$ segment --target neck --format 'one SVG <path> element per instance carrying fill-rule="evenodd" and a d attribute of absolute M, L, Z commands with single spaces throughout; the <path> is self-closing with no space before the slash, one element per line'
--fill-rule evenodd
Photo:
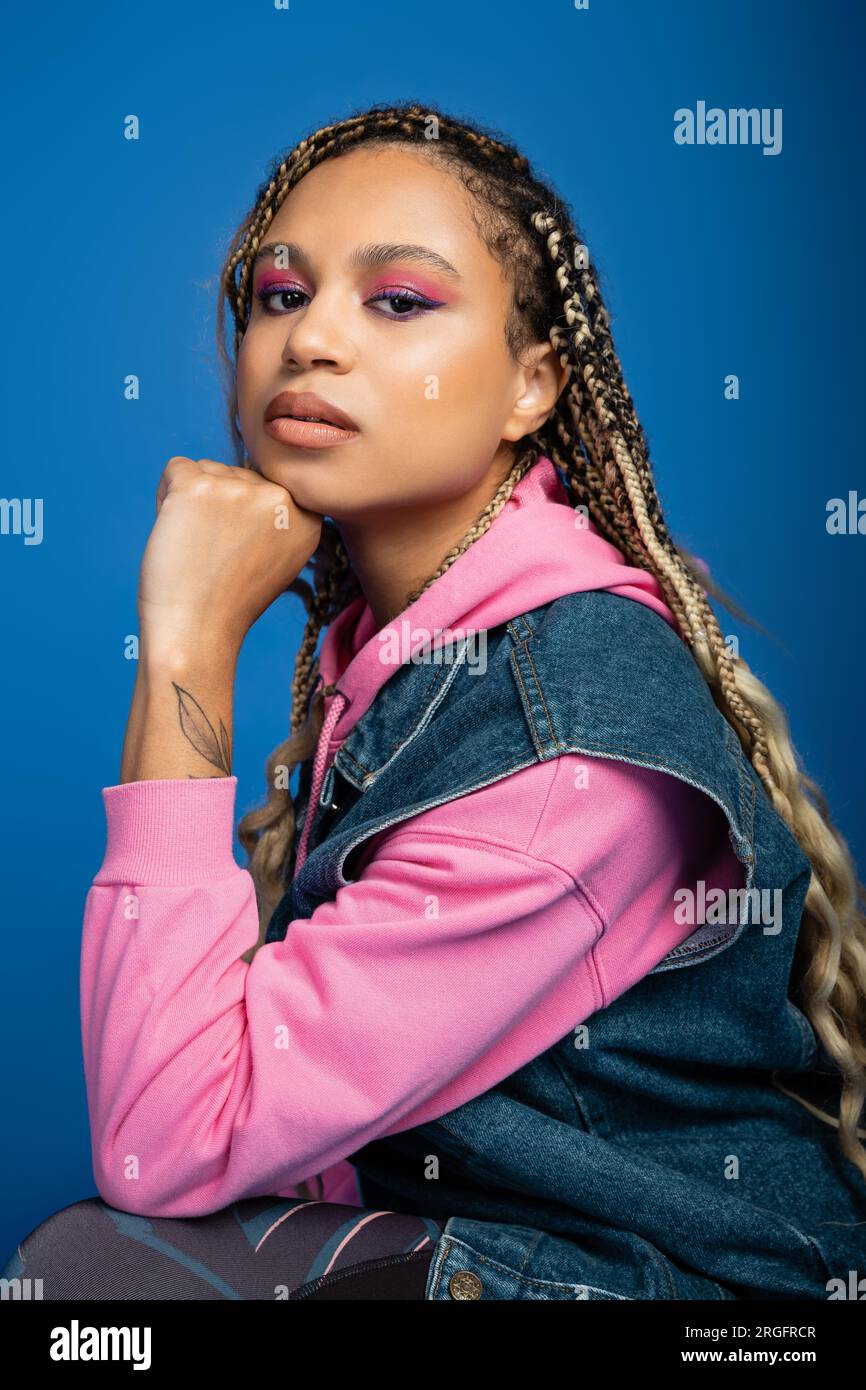
<path fill-rule="evenodd" d="M 410 507 L 390 508 L 359 520 L 335 521 L 366 600 L 370 607 L 379 631 L 405 610 L 408 596 L 422 586 L 441 565 L 448 554 L 463 538 L 510 471 L 513 461 L 510 454 L 505 462 L 498 452 L 489 469 L 470 489 L 455 497 L 428 499 Z"/>

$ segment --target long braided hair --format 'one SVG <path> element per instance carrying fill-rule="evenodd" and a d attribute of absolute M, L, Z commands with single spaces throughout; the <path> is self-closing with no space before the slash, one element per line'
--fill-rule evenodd
<path fill-rule="evenodd" d="M 812 871 L 793 966 L 806 1014 L 843 1078 L 838 1118 L 774 1081 L 776 1086 L 837 1130 L 842 1152 L 866 1176 L 866 1155 L 858 1126 L 866 1097 L 866 896 L 845 841 L 832 823 L 823 793 L 805 772 L 791 740 L 785 711 L 742 659 L 732 654 L 709 603 L 711 595 L 742 620 L 753 621 L 717 587 L 705 567 L 669 535 L 653 478 L 647 441 L 622 374 L 597 276 L 567 205 L 515 147 L 480 126 L 410 103 L 396 106 L 377 105 L 312 133 L 274 163 L 233 239 L 224 264 L 217 316 L 217 346 L 226 375 L 231 442 L 237 464 L 249 467 L 239 426 L 235 363 L 250 312 L 253 260 L 271 221 L 293 187 L 316 165 L 364 145 L 405 145 L 437 160 L 463 183 L 479 235 L 503 267 L 520 266 L 503 332 L 515 359 L 525 344 L 549 340 L 570 372 L 552 413 L 539 429 L 513 446 L 513 467 L 467 533 L 404 606 L 411 604 L 493 523 L 521 479 L 542 453 L 555 462 L 573 506 L 584 506 L 598 528 L 631 563 L 654 573 L 717 705 L 735 732 L 774 806 L 810 860 Z M 293 770 L 308 768 L 323 718 L 323 688 L 318 687 L 318 639 L 323 628 L 362 592 L 337 528 L 326 518 L 319 547 L 309 562 L 313 584 L 300 577 L 286 589 L 300 597 L 308 615 L 295 665 L 289 737 L 266 760 L 267 802 L 240 818 L 238 833 L 257 889 L 261 922 L 260 942 L 243 958 L 250 960 L 262 942 L 273 907 L 282 895 L 295 828 L 295 806 L 288 782 Z M 233 357 L 225 346 L 225 305 L 235 323 Z"/>

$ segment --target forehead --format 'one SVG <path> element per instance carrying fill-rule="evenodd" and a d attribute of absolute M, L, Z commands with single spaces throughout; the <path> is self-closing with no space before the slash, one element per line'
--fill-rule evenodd
<path fill-rule="evenodd" d="M 424 244 L 446 258 L 463 275 L 501 276 L 500 268 L 481 239 L 475 226 L 471 199 L 456 176 L 424 153 L 398 147 L 368 147 L 328 160 L 311 170 L 291 191 L 268 227 L 267 241 L 291 240 L 300 244 L 312 256 L 324 263 L 345 258 L 358 244 L 392 242 Z"/>

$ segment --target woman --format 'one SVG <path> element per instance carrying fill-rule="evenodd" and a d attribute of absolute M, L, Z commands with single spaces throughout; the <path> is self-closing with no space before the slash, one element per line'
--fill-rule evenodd
<path fill-rule="evenodd" d="M 781 707 L 724 640 L 706 595 L 724 596 L 668 532 L 590 258 L 560 198 L 509 144 L 440 113 L 407 106 L 370 110 L 314 133 L 274 167 L 232 243 L 222 282 L 235 325 L 234 359 L 226 352 L 235 465 L 174 457 L 164 471 L 140 578 L 140 662 L 118 785 L 104 789 L 109 840 L 87 901 L 82 949 L 82 1022 L 97 1198 L 57 1212 L 20 1244 L 5 1273 L 43 1279 L 45 1298 L 826 1298 L 866 1257 L 866 1162 L 858 1126 L 866 1094 L 866 933 L 855 869 L 817 788 L 798 766 Z M 237 656 L 248 628 L 282 591 L 300 594 L 309 615 L 295 669 L 290 736 L 268 759 L 268 801 L 239 822 L 247 869 L 233 861 L 232 690 Z"/>

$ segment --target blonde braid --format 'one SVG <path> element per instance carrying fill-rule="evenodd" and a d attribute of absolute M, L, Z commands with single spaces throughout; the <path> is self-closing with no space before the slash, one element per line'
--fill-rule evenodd
<path fill-rule="evenodd" d="M 561 231 L 552 216 L 538 213 L 532 222 L 547 239 L 548 254 L 558 266 L 557 279 L 564 296 L 566 322 L 575 326 L 571 341 L 576 372 L 572 391 L 559 400 L 583 426 L 581 437 L 594 462 L 596 479 L 603 476 L 606 486 L 596 490 L 595 520 L 609 522 L 610 499 L 634 532 L 625 547 L 646 562 L 656 575 L 721 710 L 734 727 L 773 804 L 809 858 L 814 870 L 805 901 L 800 954 L 809 960 L 800 982 L 807 1014 L 844 1078 L 838 1120 L 773 1079 L 776 1085 L 819 1118 L 838 1129 L 842 1151 L 866 1176 L 866 1156 L 856 1137 L 866 1135 L 858 1125 L 866 1098 L 866 1030 L 862 1013 L 866 989 L 866 919 L 857 904 L 866 894 L 856 875 L 846 843 L 831 823 L 825 800 L 797 762 L 783 709 L 741 658 L 733 657 L 687 556 L 668 536 L 649 467 L 645 442 L 628 392 L 620 381 L 621 368 L 611 343 L 596 351 L 595 332 L 607 333 L 607 315 L 597 315 L 592 327 L 560 254 Z M 580 276 L 586 302 L 601 299 L 593 272 L 587 267 Z M 579 463 L 574 454 L 563 461 L 570 471 Z M 551 338 L 559 344 L 565 334 L 559 329 Z M 599 372 L 597 362 L 605 361 L 605 375 Z M 584 380 L 585 394 L 575 383 Z"/>

